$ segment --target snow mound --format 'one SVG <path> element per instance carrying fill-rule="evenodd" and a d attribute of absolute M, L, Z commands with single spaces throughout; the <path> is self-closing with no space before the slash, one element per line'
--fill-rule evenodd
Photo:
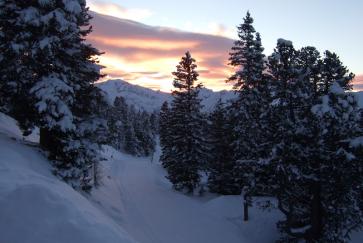
<path fill-rule="evenodd" d="M 12 118 L 2 113 L 0 113 L 0 134 L 5 135 L 12 138 L 18 138 L 22 137 L 22 134 L 18 126 L 17 127 L 17 122 Z"/>
<path fill-rule="evenodd" d="M 14 120 L 0 113 L 0 227 L 1 231 L 0 242 L 8 243 L 65 243 L 97 243 L 101 242 L 108 243 L 129 243 L 134 242 L 123 229 L 91 204 L 88 199 L 80 194 L 51 174 L 51 169 L 49 163 L 37 149 L 26 146 L 9 137 L 19 138 L 21 134 Z"/>

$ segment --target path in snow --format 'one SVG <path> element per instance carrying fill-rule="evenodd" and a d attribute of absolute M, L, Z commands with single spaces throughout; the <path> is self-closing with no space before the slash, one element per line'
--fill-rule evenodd
<path fill-rule="evenodd" d="M 262 220 L 266 222 L 254 221 L 244 225 L 241 220 L 240 197 L 222 197 L 206 202 L 200 198 L 187 196 L 171 189 L 171 185 L 165 177 L 165 172 L 158 163 L 151 163 L 149 159 L 127 156 L 113 151 L 114 158 L 105 163 L 106 168 L 105 173 L 108 177 L 103 188 L 99 189 L 94 195 L 95 200 L 116 220 L 124 227 L 132 237 L 141 243 L 217 243 L 226 242 L 230 243 L 253 242 L 272 242 L 276 239 L 275 218 Z M 113 199 L 108 201 L 101 197 L 110 197 Z M 242 224 L 245 230 L 241 230 Z M 262 223 L 256 226 L 257 222 Z M 262 228 L 256 230 L 256 227 Z"/>

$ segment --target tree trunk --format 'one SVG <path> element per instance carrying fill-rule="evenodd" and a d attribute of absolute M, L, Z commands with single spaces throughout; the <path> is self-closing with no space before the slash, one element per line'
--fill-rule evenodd
<path fill-rule="evenodd" d="M 45 150 L 49 151 L 52 146 L 52 134 L 50 130 L 46 128 L 40 128 L 40 134 L 39 143 L 41 148 Z"/>
<path fill-rule="evenodd" d="M 320 239 L 322 232 L 323 227 L 322 222 L 323 214 L 321 200 L 321 190 L 320 183 L 318 182 L 314 182 L 312 190 L 313 196 L 311 210 L 311 230 L 309 236 L 310 239 L 311 237 L 312 242 Z"/>
<path fill-rule="evenodd" d="M 244 208 L 244 221 L 248 221 L 249 219 L 248 209 L 249 205 L 248 201 L 248 197 L 245 193 L 244 195 L 244 206 L 243 204 Z"/>

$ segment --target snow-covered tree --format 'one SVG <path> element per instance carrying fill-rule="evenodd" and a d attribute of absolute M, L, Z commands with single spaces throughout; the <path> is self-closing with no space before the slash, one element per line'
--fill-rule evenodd
<path fill-rule="evenodd" d="M 248 196 L 251 192 L 249 189 L 250 180 L 249 180 L 251 164 L 266 155 L 267 149 L 265 145 L 268 132 L 268 125 L 266 125 L 264 117 L 266 113 L 269 102 L 270 90 L 265 73 L 265 62 L 260 34 L 256 32 L 253 26 L 253 20 L 248 11 L 244 21 L 238 28 L 238 34 L 239 38 L 235 43 L 230 54 L 230 65 L 237 69 L 235 73 L 229 78 L 229 82 L 234 82 L 234 87 L 237 91 L 239 96 L 229 108 L 230 120 L 233 125 L 234 138 L 231 144 L 233 148 L 234 160 L 236 164 L 234 169 L 235 173 L 235 179 L 239 181 L 240 190 L 244 187 L 245 203 L 245 219 L 247 219 L 247 206 Z"/>
<path fill-rule="evenodd" d="M 114 101 L 113 106 L 110 106 L 107 113 L 108 127 L 108 144 L 112 145 L 115 148 L 120 151 L 122 150 L 125 143 L 125 129 L 127 125 L 127 121 L 128 107 L 124 98 L 122 97 L 116 97 Z"/>
<path fill-rule="evenodd" d="M 258 163 L 254 172 L 254 187 L 266 187 L 270 193 L 277 198 L 279 208 L 286 218 L 277 224 L 283 234 L 282 241 L 296 241 L 302 239 L 311 242 L 342 242 L 348 237 L 351 231 L 362 225 L 361 217 L 362 213 L 360 205 L 362 192 L 360 185 L 362 179 L 362 156 L 349 144 L 362 134 L 359 124 L 360 115 L 354 96 L 343 91 L 349 89 L 349 80 L 344 83 L 345 87 L 340 87 L 341 78 L 329 83 L 328 93 L 322 95 L 319 85 L 320 79 L 329 68 L 320 65 L 325 65 L 316 49 L 312 47 L 307 47 L 297 51 L 290 41 L 280 39 L 274 52 L 269 58 L 268 68 L 273 86 L 273 99 L 270 105 L 268 118 L 272 131 L 270 140 L 272 144 L 271 155 Z"/>
<path fill-rule="evenodd" d="M 85 181 L 90 167 L 98 157 L 86 153 L 92 153 L 93 146 L 86 131 L 95 129 L 94 110 L 87 106 L 91 104 L 90 99 L 98 94 L 92 84 L 101 77 L 100 72 L 101 67 L 97 63 L 96 57 L 101 53 L 85 42 L 85 38 L 92 30 L 89 24 L 90 16 L 84 0 L 56 0 L 50 1 L 42 0 L 22 1 L 1 0 L 0 5 L 0 65 L 1 93 L 6 93 L 1 105 L 18 119 L 23 127 L 30 127 L 34 124 L 40 127 L 40 145 L 50 152 L 50 157 L 55 160 L 55 173 L 67 181 L 73 181 L 72 185 L 76 188 L 88 188 L 88 185 L 80 186 L 81 180 Z M 22 108 L 18 109 L 22 102 L 8 103 L 20 98 L 19 93 L 27 104 Z M 19 118 L 21 112 L 27 115 L 25 119 Z"/>
<path fill-rule="evenodd" d="M 232 141 L 233 133 L 232 127 L 227 116 L 227 112 L 224 104 L 219 100 L 215 107 L 214 111 L 209 116 L 208 136 L 209 162 L 207 167 L 208 169 L 208 186 L 211 192 L 227 195 L 239 195 L 241 190 L 235 172 L 235 163 L 234 159 L 233 148 L 230 146 Z"/>
<path fill-rule="evenodd" d="M 168 102 L 166 100 L 162 105 L 160 109 L 159 118 L 159 122 L 160 132 L 159 130 L 160 138 L 160 143 L 161 147 L 168 144 L 168 140 L 169 136 L 168 134 L 169 128 L 169 118 L 170 120 L 169 113 L 170 111 Z"/>
<path fill-rule="evenodd" d="M 171 106 L 169 123 L 170 131 L 169 135 L 170 147 L 164 150 L 163 153 L 170 153 L 162 155 L 162 162 L 168 173 L 168 179 L 173 183 L 175 190 L 186 190 L 191 193 L 199 185 L 200 179 L 199 170 L 201 165 L 205 163 L 205 143 L 203 137 L 203 117 L 201 113 L 201 101 L 198 97 L 198 95 L 201 84 L 195 84 L 199 76 L 196 70 L 197 65 L 188 51 L 177 66 L 177 71 L 173 72 L 174 77 L 174 87 L 177 89 L 172 92 L 173 100 Z"/>
<path fill-rule="evenodd" d="M 363 168 L 362 159 L 362 155 L 359 149 L 353 147 L 350 142 L 362 136 L 362 129 L 360 126 L 360 114 L 355 96 L 350 93 L 346 93 L 339 83 L 339 79 L 330 85 L 328 93 L 320 98 L 318 103 L 312 107 L 312 112 L 318 121 L 317 128 L 317 135 L 316 140 L 318 144 L 314 163 L 310 163 L 310 171 L 302 175 L 306 180 L 310 180 L 311 208 L 310 228 L 306 229 L 304 237 L 315 239 L 319 237 L 322 242 L 343 242 L 348 240 L 351 232 L 363 226 L 362 195 Z"/>

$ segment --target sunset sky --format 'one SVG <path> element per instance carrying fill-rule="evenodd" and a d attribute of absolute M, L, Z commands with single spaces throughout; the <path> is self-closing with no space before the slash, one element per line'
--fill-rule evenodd
<path fill-rule="evenodd" d="M 151 1 L 143 0 L 88 0 L 88 4 L 94 13 L 93 25 L 95 30 L 89 38 L 90 42 L 105 53 L 100 59 L 102 64 L 108 67 L 103 71 L 108 74 L 108 78 L 121 78 L 127 81 L 155 89 L 170 91 L 172 82 L 171 74 L 183 54 L 189 49 L 197 61 L 200 79 L 206 87 L 218 90 L 231 88 L 224 82 L 231 71 L 227 65 L 228 59 L 228 53 L 236 36 L 236 26 L 240 24 L 247 10 L 250 11 L 255 20 L 255 27 L 261 34 L 266 56 L 272 52 L 278 38 L 283 38 L 292 40 L 296 48 L 311 45 L 316 47 L 322 52 L 327 49 L 336 52 L 347 67 L 357 75 L 355 83 L 355 90 L 363 89 L 363 47 L 362 43 L 363 35 L 363 1 L 357 0 L 344 1 L 336 0 L 278 0 L 274 1 L 266 0 L 229 0 L 225 1 L 185 0 L 181 2 L 156 0 Z"/>

